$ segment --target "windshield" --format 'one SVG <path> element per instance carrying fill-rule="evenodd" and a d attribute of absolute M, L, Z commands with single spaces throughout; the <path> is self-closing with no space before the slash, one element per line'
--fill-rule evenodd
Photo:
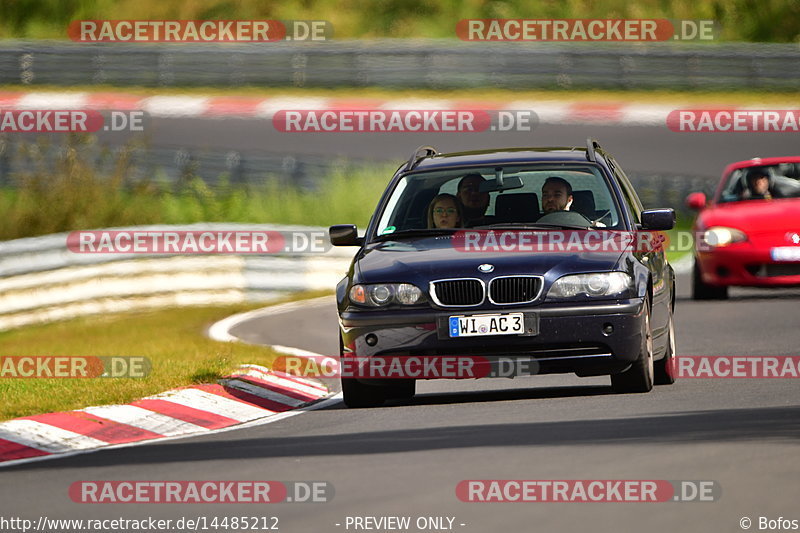
<path fill-rule="evenodd" d="M 780 198 L 795 198 L 800 197 L 800 163 L 781 163 L 781 164 L 750 167 L 735 170 L 729 174 L 721 193 L 718 203 L 752 200 Z"/>
<path fill-rule="evenodd" d="M 590 164 L 549 164 L 490 167 L 413 173 L 405 176 L 398 182 L 378 219 L 376 235 L 381 236 L 412 230 L 435 230 L 439 233 L 448 228 L 523 227 L 535 226 L 548 227 L 592 227 L 620 229 L 623 225 L 614 197 L 598 166 Z"/>

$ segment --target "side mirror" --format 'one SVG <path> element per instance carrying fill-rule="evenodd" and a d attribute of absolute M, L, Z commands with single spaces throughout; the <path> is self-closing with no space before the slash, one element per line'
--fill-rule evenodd
<path fill-rule="evenodd" d="M 674 209 L 670 208 L 661 208 L 642 211 L 641 216 L 641 225 L 643 230 L 664 231 L 673 229 L 676 222 L 676 215 Z"/>
<path fill-rule="evenodd" d="M 363 243 L 363 239 L 358 238 L 357 225 L 348 224 L 346 225 L 334 225 L 329 227 L 329 236 L 331 244 L 335 246 L 359 246 Z"/>
<path fill-rule="evenodd" d="M 701 210 L 705 208 L 707 202 L 706 195 L 701 192 L 696 192 L 688 195 L 685 202 L 686 206 L 691 209 L 697 211 Z"/>

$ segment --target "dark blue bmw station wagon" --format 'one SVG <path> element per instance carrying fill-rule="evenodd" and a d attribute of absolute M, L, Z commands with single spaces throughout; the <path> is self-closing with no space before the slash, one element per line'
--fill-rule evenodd
<path fill-rule="evenodd" d="M 673 383 L 674 328 L 675 275 L 661 247 L 652 245 L 654 232 L 672 229 L 676 218 L 673 209 L 644 209 L 632 185 L 612 156 L 590 138 L 584 147 L 507 149 L 441 154 L 431 147 L 420 147 L 395 174 L 382 197 L 362 238 L 354 225 L 331 226 L 329 235 L 334 246 L 360 246 L 346 277 L 337 285 L 341 362 L 400 358 L 424 366 L 432 361 L 459 369 L 461 361 L 488 361 L 489 371 L 474 377 L 497 376 L 497 364 L 513 362 L 527 374 L 574 373 L 580 376 L 609 375 L 615 392 L 648 392 L 654 385 Z M 344 402 L 351 407 L 377 406 L 392 398 L 412 398 L 417 378 L 452 377 L 445 372 L 408 372 L 395 375 L 341 373 Z"/>

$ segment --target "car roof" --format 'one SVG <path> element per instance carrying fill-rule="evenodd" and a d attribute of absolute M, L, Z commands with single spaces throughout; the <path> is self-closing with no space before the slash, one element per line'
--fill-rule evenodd
<path fill-rule="evenodd" d="M 785 157 L 778 157 L 758 158 L 758 157 L 747 160 L 732 163 L 726 166 L 723 172 L 723 177 L 727 176 L 731 172 L 738 169 L 746 168 L 756 166 L 760 166 L 773 165 L 783 163 L 800 163 L 800 156 L 787 156 Z"/>
<path fill-rule="evenodd" d="M 412 170 L 416 172 L 427 170 L 441 169 L 453 167 L 472 166 L 489 166 L 497 164 L 503 164 L 521 162 L 569 162 L 592 163 L 588 160 L 586 147 L 545 147 L 541 148 L 505 148 L 459 152 L 455 153 L 440 154 L 422 159 Z M 597 156 L 602 157 L 600 152 Z"/>

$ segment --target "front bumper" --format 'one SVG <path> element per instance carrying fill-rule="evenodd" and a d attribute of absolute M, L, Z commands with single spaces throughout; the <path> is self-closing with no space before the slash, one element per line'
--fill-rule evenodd
<path fill-rule="evenodd" d="M 740 249 L 729 247 L 706 252 L 700 251 L 696 256 L 704 282 L 711 285 L 720 286 L 782 287 L 800 285 L 800 262 L 777 262 L 772 259 L 769 249 L 759 250 L 754 250 L 750 248 Z"/>
<path fill-rule="evenodd" d="M 345 311 L 339 315 L 345 356 L 362 358 L 403 356 L 422 357 L 473 357 L 533 360 L 538 374 L 575 373 L 580 376 L 602 375 L 621 372 L 628 368 L 640 353 L 643 312 L 643 298 L 633 298 L 628 300 L 556 305 L 474 310 L 437 310 L 429 309 Z M 448 331 L 448 317 L 511 312 L 525 313 L 526 333 L 522 335 L 511 335 L 450 338 Z M 614 331 L 608 333 L 609 325 Z"/>

